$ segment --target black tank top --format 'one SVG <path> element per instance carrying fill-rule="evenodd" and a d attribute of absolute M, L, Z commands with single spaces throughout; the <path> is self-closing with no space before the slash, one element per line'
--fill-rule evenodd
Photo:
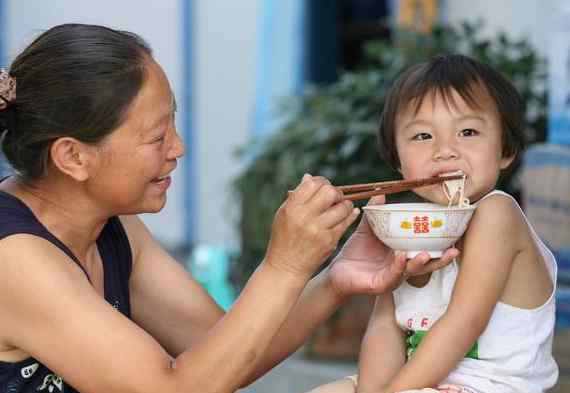
<path fill-rule="evenodd" d="M 132 254 L 126 233 L 118 217 L 113 217 L 108 220 L 96 242 L 102 260 L 104 272 L 104 292 L 106 301 L 127 317 L 130 317 L 129 279 L 132 267 Z M 56 393 L 65 392 L 78 393 L 75 389 L 68 385 L 56 374 L 33 358 L 28 358 L 14 363 L 0 361 L 0 393 Z M 30 209 L 20 200 L 10 194 L 0 191 L 0 240 L 14 234 L 31 234 L 46 239 L 60 249 L 85 272 L 78 260 L 68 247 L 59 240 L 40 223 Z"/>

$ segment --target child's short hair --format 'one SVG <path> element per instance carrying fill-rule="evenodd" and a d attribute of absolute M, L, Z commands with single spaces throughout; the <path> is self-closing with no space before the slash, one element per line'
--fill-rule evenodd
<path fill-rule="evenodd" d="M 525 144 L 524 125 L 524 106 L 521 96 L 513 85 L 498 72 L 489 66 L 466 56 L 460 55 L 439 55 L 426 62 L 415 65 L 406 70 L 396 81 L 389 92 L 381 115 L 378 133 L 378 143 L 381 157 L 395 169 L 400 169 L 400 162 L 395 143 L 395 126 L 397 114 L 411 104 L 415 106 L 413 110 L 418 111 L 424 99 L 427 94 L 438 94 L 450 105 L 454 105 L 452 92 L 456 91 L 465 101 L 469 105 L 475 108 L 482 108 L 477 101 L 477 88 L 484 88 L 494 102 L 501 121 L 503 157 L 517 156 L 522 150 Z"/>

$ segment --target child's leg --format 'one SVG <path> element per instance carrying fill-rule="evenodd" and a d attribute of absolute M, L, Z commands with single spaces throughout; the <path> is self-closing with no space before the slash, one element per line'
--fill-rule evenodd
<path fill-rule="evenodd" d="M 356 393 L 356 376 L 350 376 L 343 379 L 324 385 L 322 385 L 306 393 Z"/>

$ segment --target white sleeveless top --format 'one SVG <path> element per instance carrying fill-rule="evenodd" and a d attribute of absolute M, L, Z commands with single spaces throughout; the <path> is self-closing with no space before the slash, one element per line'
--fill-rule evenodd
<path fill-rule="evenodd" d="M 555 298 L 554 291 L 543 305 L 533 309 L 521 309 L 498 301 L 487 326 L 466 358 L 462 360 L 443 383 L 450 383 L 463 385 L 484 393 L 541 393 L 554 385 L 558 378 L 558 367 L 552 355 L 552 346 L 555 318 Z M 458 265 L 455 260 L 451 264 L 433 273 L 425 287 L 416 288 L 404 281 L 394 292 L 396 318 L 400 327 L 408 332 L 408 348 L 413 347 L 447 309 L 458 272 Z M 511 199 L 520 210 L 542 255 L 555 288 L 557 271 L 556 262 L 552 253 L 539 238 L 516 201 L 508 194 L 496 190 L 486 195 L 482 200 L 492 195 L 503 195 Z M 414 349 L 408 349 L 409 354 Z"/>

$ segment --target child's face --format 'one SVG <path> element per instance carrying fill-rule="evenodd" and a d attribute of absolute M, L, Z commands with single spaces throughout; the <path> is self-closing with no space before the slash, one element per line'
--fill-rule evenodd
<path fill-rule="evenodd" d="M 414 113 L 414 105 L 410 105 L 397 115 L 395 133 L 396 146 L 401 164 L 400 171 L 405 179 L 432 177 L 443 173 L 461 170 L 467 175 L 465 186 L 465 196 L 473 202 L 479 199 L 495 187 L 501 170 L 507 168 L 514 157 L 502 158 L 502 131 L 500 119 L 493 101 L 483 89 L 477 89 L 476 99 L 481 108 L 471 108 L 456 91 L 452 91 L 453 101 L 448 103 L 440 95 L 427 94 L 418 112 Z M 443 192 L 441 185 L 436 185 L 415 189 L 416 193 L 426 199 L 439 204 L 447 204 L 448 200 Z"/>

